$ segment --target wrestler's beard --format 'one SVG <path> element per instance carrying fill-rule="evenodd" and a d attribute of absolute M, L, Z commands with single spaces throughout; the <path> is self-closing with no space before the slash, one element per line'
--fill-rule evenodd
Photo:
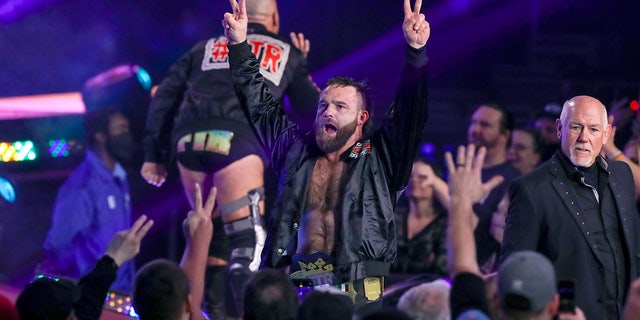
<path fill-rule="evenodd" d="M 330 137 L 325 134 L 322 126 L 318 126 L 317 122 L 314 123 L 315 135 L 316 142 L 320 149 L 326 153 L 330 153 L 335 152 L 339 150 L 344 147 L 347 142 L 355 132 L 357 127 L 357 119 L 353 119 L 355 120 L 341 127 L 336 129 L 335 137 Z"/>

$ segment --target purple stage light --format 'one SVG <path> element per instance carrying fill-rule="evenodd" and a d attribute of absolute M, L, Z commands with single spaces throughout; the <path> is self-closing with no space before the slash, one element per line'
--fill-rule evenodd
<path fill-rule="evenodd" d="M 13 22 L 29 14 L 38 10 L 47 5 L 48 5 L 56 2 L 60 0 L 7 0 L 0 2 L 0 21 L 7 22 Z"/>
<path fill-rule="evenodd" d="M 489 0 L 481 1 L 457 0 L 450 3 L 445 3 L 427 10 L 426 15 L 433 30 L 429 44 L 428 54 L 431 60 L 438 61 L 431 68 L 432 76 L 445 72 L 468 57 L 482 50 L 489 49 L 505 38 L 513 35 L 530 25 L 537 25 L 536 19 L 543 19 L 572 10 L 581 5 L 580 0 L 552 1 L 532 1 L 536 4 L 534 9 L 531 0 L 521 0 L 497 3 Z M 367 72 L 372 69 L 387 68 L 398 69 L 396 64 L 378 64 L 373 68 L 369 65 L 372 59 L 380 61 L 390 61 L 383 58 L 401 46 L 404 41 L 400 25 L 365 46 L 338 60 L 314 72 L 313 77 L 321 83 L 332 76 L 348 73 L 355 69 Z M 464 20 L 459 17 L 462 12 L 470 14 Z M 532 11 L 536 11 L 534 16 Z"/>

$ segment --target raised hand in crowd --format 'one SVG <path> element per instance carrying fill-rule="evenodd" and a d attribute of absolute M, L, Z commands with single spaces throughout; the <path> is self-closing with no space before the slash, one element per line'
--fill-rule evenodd
<path fill-rule="evenodd" d="M 307 57 L 310 51 L 310 42 L 307 38 L 306 40 L 303 33 L 299 33 L 291 32 L 290 35 L 291 40 L 294 46 L 298 49 L 303 52 L 304 56 Z"/>
<path fill-rule="evenodd" d="M 115 279 L 118 268 L 113 267 L 113 265 L 104 257 L 97 261 L 93 269 L 79 280 L 78 285 L 81 293 L 79 300 L 75 303 L 73 308 L 77 319 L 98 319 L 102 312 L 104 302 L 109 290 Z M 134 222 L 131 228 L 116 233 L 112 238 L 105 253 L 105 256 L 110 257 L 118 267 L 129 260 L 133 258 L 139 253 L 141 241 L 145 236 L 153 225 L 155 221 L 148 219 L 144 214 Z"/>
<path fill-rule="evenodd" d="M 212 187 L 204 204 L 200 184 L 195 184 L 195 204 L 194 209 L 189 211 L 187 216 L 183 222 L 183 231 L 186 241 L 186 245 L 181 262 L 181 266 L 191 283 L 191 310 L 199 310 L 203 298 L 206 263 L 209 245 L 213 234 L 213 227 L 212 218 L 217 192 L 217 187 Z M 192 312 L 192 317 L 199 318 L 202 316 L 197 312 Z"/>
<path fill-rule="evenodd" d="M 476 146 L 471 143 L 468 147 L 460 146 L 456 156 L 456 162 L 454 163 L 452 153 L 446 152 L 445 158 L 449 176 L 448 183 L 450 196 L 448 242 L 449 240 L 448 260 L 450 273 L 453 276 L 461 272 L 480 273 L 476 258 L 476 252 L 473 232 L 477 223 L 477 218 L 473 212 L 473 204 L 477 203 L 504 180 L 501 176 L 495 176 L 485 183 L 482 182 L 481 173 L 487 148 L 481 147 L 476 154 Z"/>
<path fill-rule="evenodd" d="M 187 245 L 196 246 L 204 244 L 208 246 L 211 237 L 213 232 L 212 215 L 213 217 L 213 209 L 215 205 L 215 198 L 217 194 L 217 187 L 212 187 L 204 204 L 200 185 L 196 183 L 195 206 L 194 210 L 190 210 L 187 216 L 183 222 L 183 229 Z"/>
<path fill-rule="evenodd" d="M 144 215 L 140 216 L 133 225 L 130 229 L 129 229 L 118 232 L 111 240 L 105 254 L 111 257 L 115 261 L 118 266 L 134 257 L 139 253 L 141 241 L 153 225 L 154 221 L 149 219 Z"/>

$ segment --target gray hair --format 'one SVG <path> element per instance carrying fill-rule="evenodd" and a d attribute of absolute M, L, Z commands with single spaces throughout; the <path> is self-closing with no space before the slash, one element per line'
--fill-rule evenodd
<path fill-rule="evenodd" d="M 403 294 L 398 302 L 397 308 L 410 316 L 413 320 L 450 320 L 451 317 L 449 305 L 450 284 L 441 279 L 435 281 L 418 285 L 412 288 Z"/>

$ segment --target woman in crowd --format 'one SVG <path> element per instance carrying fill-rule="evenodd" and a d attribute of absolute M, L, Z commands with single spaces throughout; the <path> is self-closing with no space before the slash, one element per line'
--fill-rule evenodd
<path fill-rule="evenodd" d="M 396 260 L 392 266 L 391 272 L 412 274 L 427 273 L 443 276 L 447 276 L 446 257 L 446 209 L 444 205 L 449 202 L 447 185 L 443 178 L 443 171 L 439 165 L 432 160 L 425 158 L 417 158 L 414 162 L 410 181 L 404 195 L 401 199 L 395 214 L 396 227 L 398 238 L 398 254 Z"/>

